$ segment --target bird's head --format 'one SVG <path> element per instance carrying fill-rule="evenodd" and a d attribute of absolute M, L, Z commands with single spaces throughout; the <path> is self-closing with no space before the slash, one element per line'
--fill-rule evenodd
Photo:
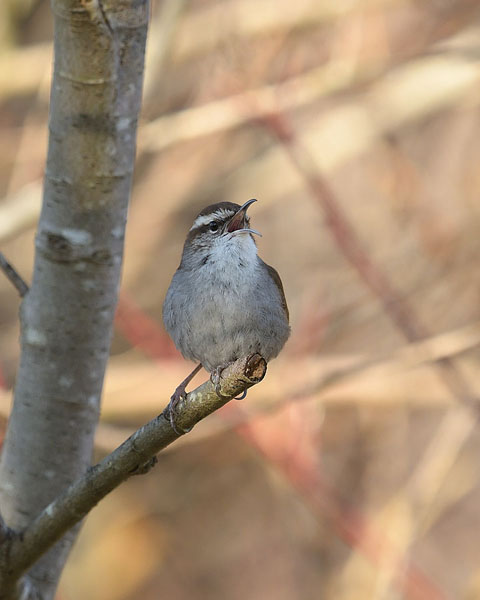
<path fill-rule="evenodd" d="M 241 206 L 230 202 L 222 202 L 210 205 L 203 209 L 196 217 L 186 239 L 184 249 L 184 261 L 186 256 L 200 259 L 212 252 L 228 252 L 234 249 L 238 250 L 243 248 L 247 251 L 256 251 L 253 235 L 262 236 L 259 232 L 250 227 L 250 219 L 246 212 L 249 207 L 257 199 L 250 199 Z"/>

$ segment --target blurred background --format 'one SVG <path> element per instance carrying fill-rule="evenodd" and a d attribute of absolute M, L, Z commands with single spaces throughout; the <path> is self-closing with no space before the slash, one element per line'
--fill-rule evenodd
<path fill-rule="evenodd" d="M 125 267 L 94 459 L 102 458 L 136 428 L 162 410 L 175 387 L 193 367 L 177 353 L 161 325 L 161 304 L 195 214 L 208 203 L 259 198 L 250 213 L 254 227 L 261 231 L 260 255 L 281 273 L 290 309 L 292 336 L 280 357 L 271 363 L 265 381 L 251 390 L 245 402 L 232 402 L 159 456 L 159 465 L 146 476 L 133 478 L 103 501 L 89 516 L 60 583 L 58 600 L 218 599 L 335 600 L 428 600 L 480 598 L 480 500 L 478 415 L 480 318 L 480 112 L 480 8 L 475 0 L 189 0 L 153 1 L 134 188 L 127 231 Z M 0 17 L 0 248 L 29 281 L 45 159 L 52 44 L 52 19 L 48 0 L 1 0 Z M 0 277 L 0 415 L 4 431 L 18 362 L 18 296 L 4 277 Z"/>

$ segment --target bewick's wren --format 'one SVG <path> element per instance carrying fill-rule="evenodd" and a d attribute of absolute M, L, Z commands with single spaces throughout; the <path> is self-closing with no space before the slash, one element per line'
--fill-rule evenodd
<path fill-rule="evenodd" d="M 217 377 L 222 369 L 231 362 L 254 353 L 259 353 L 268 361 L 278 355 L 290 334 L 288 310 L 281 280 L 275 269 L 264 262 L 257 254 L 257 248 L 252 234 L 261 235 L 250 227 L 250 220 L 245 211 L 256 199 L 252 199 L 241 206 L 228 202 L 213 204 L 203 209 L 196 218 L 186 238 L 181 261 L 168 289 L 163 307 L 163 319 L 167 331 L 184 357 L 201 363 L 178 387 L 172 398 L 173 408 L 185 391 L 186 386 L 202 366 Z"/>

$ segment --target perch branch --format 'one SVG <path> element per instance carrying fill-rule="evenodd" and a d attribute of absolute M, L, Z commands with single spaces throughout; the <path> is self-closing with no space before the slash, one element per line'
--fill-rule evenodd
<path fill-rule="evenodd" d="M 138 430 L 114 451 L 99 463 L 92 467 L 40 513 L 26 529 L 11 538 L 7 544 L 0 548 L 0 562 L 8 563 L 8 572 L 11 579 L 19 578 L 29 567 L 73 526 L 86 516 L 89 511 L 103 498 L 121 483 L 133 475 L 148 471 L 152 464 L 154 455 L 181 436 L 171 428 L 167 407 L 162 413 Z M 190 430 L 194 425 L 246 389 L 260 382 L 266 373 L 266 362 L 258 353 L 246 358 L 240 359 L 228 366 L 221 375 L 218 389 L 222 397 L 217 394 L 214 386 L 210 380 L 201 385 L 187 395 L 176 407 L 175 421 L 179 429 Z"/>
<path fill-rule="evenodd" d="M 0 269 L 4 272 L 7 277 L 17 290 L 21 297 L 25 296 L 29 288 L 26 283 L 16 270 L 6 259 L 4 255 L 0 251 Z"/>

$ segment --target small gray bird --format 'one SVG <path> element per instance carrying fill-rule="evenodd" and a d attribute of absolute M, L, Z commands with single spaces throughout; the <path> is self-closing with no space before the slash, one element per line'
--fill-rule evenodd
<path fill-rule="evenodd" d="M 278 355 L 290 335 L 288 310 L 281 280 L 276 270 L 267 264 L 258 256 L 256 244 L 252 234 L 262 235 L 250 227 L 250 220 L 245 211 L 256 199 L 251 199 L 241 206 L 228 202 L 222 202 L 208 206 L 198 214 L 186 238 L 180 265 L 172 278 L 163 307 L 163 320 L 167 331 L 184 357 L 200 363 L 192 373 L 180 384 L 172 397 L 173 408 L 180 398 L 185 395 L 185 388 L 202 366 L 216 377 L 231 362 L 254 353 L 259 353 L 267 362 Z"/>

